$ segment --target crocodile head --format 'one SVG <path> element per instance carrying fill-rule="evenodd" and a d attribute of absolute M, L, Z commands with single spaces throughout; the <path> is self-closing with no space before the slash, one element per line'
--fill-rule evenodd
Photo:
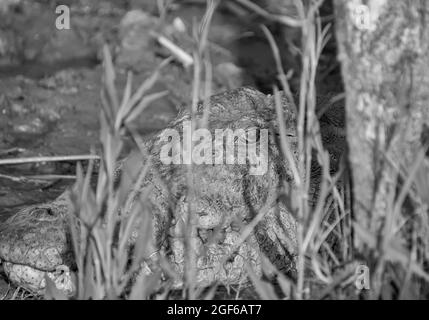
<path fill-rule="evenodd" d="M 226 129 L 237 133 L 240 128 L 245 132 L 221 143 L 219 148 L 225 151 L 219 164 L 196 164 L 192 166 L 191 175 L 194 187 L 188 191 L 189 164 L 164 164 L 161 155 L 163 148 L 170 140 L 163 139 L 166 132 L 177 132 L 180 139 L 174 140 L 179 144 L 185 135 L 184 123 L 190 119 L 189 111 L 185 110 L 164 130 L 150 141 L 151 168 L 144 184 L 152 186 L 148 203 L 155 221 L 155 243 L 158 250 L 168 256 L 178 274 L 185 273 L 185 260 L 184 235 L 188 231 L 183 225 L 189 212 L 193 213 L 192 219 L 196 224 L 189 241 L 195 245 L 198 284 L 210 286 L 213 282 L 225 284 L 238 284 L 247 279 L 246 266 L 250 265 L 257 273 L 261 273 L 261 252 L 267 256 L 279 270 L 291 270 L 294 263 L 291 258 L 296 250 L 295 220 L 285 207 L 277 206 L 277 197 L 282 180 L 292 180 L 289 167 L 282 157 L 276 142 L 276 114 L 272 99 L 250 88 L 243 88 L 214 96 L 210 100 L 209 135 L 208 144 L 212 145 L 212 137 L 216 142 L 216 133 L 219 129 L 226 134 Z M 73 289 L 69 271 L 73 266 L 72 246 L 70 240 L 68 212 L 70 204 L 67 195 L 48 204 L 28 207 L 20 211 L 0 226 L 0 258 L 11 281 L 34 292 L 43 293 L 46 286 L 46 276 L 52 279 L 58 288 L 70 293 Z M 244 155 L 245 162 L 228 163 L 226 156 L 228 146 L 233 147 L 234 154 L 239 160 L 242 151 L 248 150 L 256 142 L 260 160 L 268 165 L 259 175 L 250 173 L 253 164 L 247 151 Z M 285 107 L 285 117 L 288 127 L 294 133 L 294 118 L 292 113 Z M 250 229 L 246 227 L 260 211 L 265 212 L 254 227 Z M 204 116 L 203 104 L 199 104 L 196 121 L 202 120 Z M 265 145 L 269 146 L 266 154 L 260 150 Z M 193 211 L 188 210 L 188 203 L 194 203 Z M 171 143 L 172 150 L 176 150 L 175 143 Z M 246 146 L 242 150 L 239 145 Z M 200 147 L 206 146 L 201 142 Z"/>

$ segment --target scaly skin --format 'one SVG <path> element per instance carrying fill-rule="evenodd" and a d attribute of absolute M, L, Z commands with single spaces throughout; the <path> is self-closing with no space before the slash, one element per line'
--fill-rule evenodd
<path fill-rule="evenodd" d="M 296 221 L 285 205 L 278 197 L 282 190 L 283 180 L 293 184 L 292 175 L 277 146 L 278 128 L 273 98 L 249 88 L 241 88 L 211 97 L 208 127 L 213 135 L 215 129 L 244 129 L 255 128 L 271 130 L 268 139 L 268 171 L 262 175 L 250 175 L 249 164 L 193 165 L 191 175 L 194 187 L 188 191 L 188 165 L 164 165 L 160 159 L 160 152 L 165 143 L 162 138 L 167 129 L 175 129 L 183 135 L 182 129 L 183 121 L 190 120 L 189 110 L 183 110 L 169 126 L 147 143 L 153 164 L 141 188 L 151 185 L 152 191 L 149 195 L 149 203 L 154 221 L 155 247 L 168 258 L 174 269 L 182 275 L 185 267 L 184 238 L 184 226 L 188 213 L 188 198 L 192 196 L 194 233 L 189 237 L 196 254 L 198 283 L 202 286 L 218 283 L 225 284 L 237 284 L 247 281 L 246 265 L 251 267 L 257 275 L 261 274 L 261 253 L 265 254 L 278 269 L 293 276 L 295 272 L 295 259 L 297 254 Z M 68 292 L 72 290 L 71 283 L 64 273 L 58 276 L 58 268 L 63 271 L 64 265 L 73 268 L 67 218 L 68 202 L 66 194 L 50 203 L 25 208 L 6 221 L 0 228 L 0 257 L 10 280 L 30 290 L 40 293 L 44 291 L 43 273 L 48 271 L 59 288 Z M 295 126 L 295 115 L 286 99 L 282 97 L 282 102 L 289 142 L 294 153 L 296 149 Z M 264 215 L 244 242 L 237 242 L 246 226 L 262 211 Z M 197 123 L 202 117 L 203 107 L 200 103 L 196 117 Z M 180 280 L 174 285 L 181 286 Z"/>
<path fill-rule="evenodd" d="M 248 164 L 222 165 L 193 165 L 192 172 L 195 196 L 196 233 L 192 239 L 197 253 L 198 281 L 201 285 L 208 285 L 216 281 L 223 284 L 236 284 L 246 280 L 245 262 L 249 263 L 257 274 L 261 274 L 261 250 L 281 271 L 293 273 L 296 244 L 295 220 L 282 203 L 278 204 L 276 200 L 281 188 L 280 184 L 283 179 L 292 181 L 291 174 L 283 161 L 275 142 L 276 135 L 269 134 L 268 169 L 264 175 L 250 175 Z M 184 270 L 184 236 L 180 221 L 186 221 L 188 209 L 187 165 L 166 165 L 161 163 L 159 153 L 164 144 L 159 142 L 162 134 L 155 138 L 150 151 L 153 161 L 154 171 L 160 174 L 165 188 L 150 175 L 148 181 L 156 190 L 150 197 L 153 212 L 160 225 L 166 228 L 157 234 L 166 237 L 157 241 L 165 244 L 164 250 L 169 253 L 174 267 L 181 274 Z M 208 126 L 214 137 L 214 129 L 224 129 L 228 128 L 232 130 L 249 128 L 272 129 L 275 133 L 277 126 L 273 99 L 249 88 L 243 88 L 212 96 L 210 103 L 210 117 Z M 244 226 L 250 222 L 261 209 L 267 211 L 247 240 L 236 249 L 235 244 L 239 238 Z M 190 120 L 189 112 L 185 109 L 169 127 L 181 132 L 183 121 Z M 295 131 L 294 120 L 295 116 L 284 100 L 288 131 L 293 136 Z M 172 210 L 175 216 L 169 221 L 169 205 L 171 198 L 175 206 Z M 204 106 L 199 105 L 198 112 L 194 119 L 201 120 Z M 218 235 L 215 240 L 210 234 Z M 292 148 L 295 141 L 291 140 Z"/>
<path fill-rule="evenodd" d="M 4 270 L 12 282 L 38 294 L 42 294 L 46 285 L 45 272 L 53 280 L 57 287 L 69 294 L 73 291 L 70 275 L 69 268 L 73 266 L 73 259 L 69 240 L 67 220 L 68 201 L 64 194 L 52 202 L 24 208 L 0 225 L 0 260 L 3 264 Z"/>

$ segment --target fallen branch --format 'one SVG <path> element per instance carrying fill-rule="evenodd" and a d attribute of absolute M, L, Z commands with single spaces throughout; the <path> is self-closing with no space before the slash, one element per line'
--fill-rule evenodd
<path fill-rule="evenodd" d="M 4 159 L 0 159 L 0 165 L 12 165 L 29 163 L 44 162 L 53 162 L 70 161 L 93 160 L 100 160 L 100 157 L 96 155 L 74 155 L 72 156 L 62 156 L 42 157 L 38 157 L 18 158 Z"/>

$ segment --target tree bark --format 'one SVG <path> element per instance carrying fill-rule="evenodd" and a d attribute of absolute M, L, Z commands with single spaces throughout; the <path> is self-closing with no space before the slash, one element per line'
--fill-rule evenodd
<path fill-rule="evenodd" d="M 338 57 L 341 63 L 346 95 L 346 111 L 347 137 L 349 148 L 349 158 L 352 170 L 354 203 L 353 208 L 357 224 L 360 229 L 375 236 L 379 235 L 387 216 L 392 213 L 391 200 L 397 186 L 396 174 L 400 165 L 408 169 L 412 167 L 418 154 L 422 149 L 429 122 L 429 35 L 428 21 L 429 2 L 417 0 L 400 1 L 374 0 L 363 1 L 357 0 L 335 0 L 336 22 L 336 33 L 338 45 Z"/>

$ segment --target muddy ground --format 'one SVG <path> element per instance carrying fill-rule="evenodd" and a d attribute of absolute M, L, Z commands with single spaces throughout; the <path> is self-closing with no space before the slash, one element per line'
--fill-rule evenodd
<path fill-rule="evenodd" d="M 57 1 L 18 1 L 1 12 L 0 27 L 0 160 L 27 157 L 82 155 L 98 151 L 98 122 L 101 105 L 100 93 L 102 73 L 101 58 L 101 47 L 105 42 L 109 45 L 118 69 L 117 86 L 123 88 L 128 70 L 134 71 L 134 87 L 150 75 L 159 63 L 171 54 L 148 35 L 150 30 L 155 30 L 173 39 L 188 52 L 192 52 L 192 38 L 189 34 L 193 23 L 200 21 L 205 11 L 205 1 L 176 1 L 169 9 L 165 17 L 160 19 L 156 1 L 149 0 L 131 1 L 107 1 L 69 0 L 60 2 L 71 7 L 71 30 L 56 30 L 55 25 Z M 275 36 L 281 51 L 284 67 L 299 73 L 298 57 L 292 47 L 299 39 L 299 33 L 268 22 L 243 8 L 226 5 L 221 5 L 215 13 L 209 35 L 214 77 L 213 93 L 244 85 L 251 85 L 268 94 L 276 80 L 276 70 L 269 45 L 259 27 L 260 22 L 268 25 Z M 39 162 L 19 165 L 0 165 L 0 222 L 23 206 L 52 200 L 74 181 L 76 162 Z M 174 62 L 162 71 L 162 75 L 152 92 L 167 90 L 169 94 L 151 105 L 133 125 L 144 137 L 164 127 L 174 117 L 178 110 L 190 101 L 192 84 L 192 69 L 185 69 L 179 62 Z M 335 59 L 335 44 L 331 40 L 321 63 L 321 73 L 323 77 L 319 79 L 319 91 L 340 91 L 339 74 Z M 134 33 L 120 21 L 132 10 L 141 10 L 136 23 L 140 25 Z M 175 29 L 179 17 L 187 28 L 185 34 L 177 36 Z M 0 297 L 7 289 L 7 284 L 0 279 Z M 292 88 L 296 88 L 299 79 L 296 75 L 291 81 Z M 130 142 L 128 150 L 134 146 Z"/>

